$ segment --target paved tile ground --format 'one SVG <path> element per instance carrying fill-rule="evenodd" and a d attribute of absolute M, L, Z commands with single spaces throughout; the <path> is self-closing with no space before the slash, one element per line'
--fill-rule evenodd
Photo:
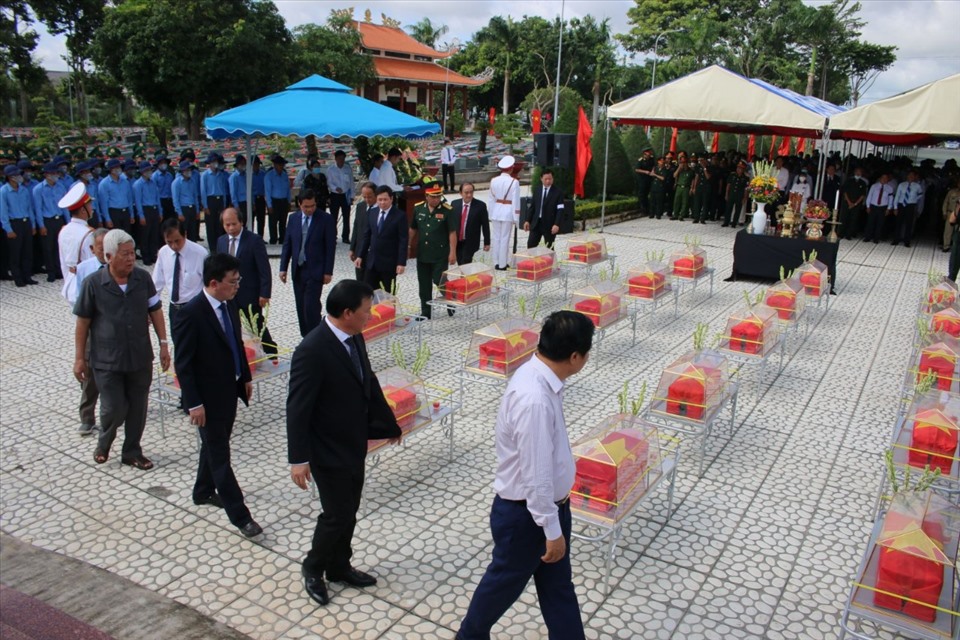
<path fill-rule="evenodd" d="M 491 544 L 487 521 L 493 471 L 493 426 L 500 390 L 474 385 L 457 422 L 454 461 L 447 461 L 445 440 L 438 429 L 386 454 L 367 482 L 368 511 L 357 526 L 355 563 L 381 577 L 379 586 L 364 592 L 334 584 L 332 605 L 318 609 L 302 593 L 298 566 L 308 544 L 319 503 L 290 483 L 285 458 L 283 380 L 263 385 L 262 400 L 240 411 L 233 441 L 233 464 L 253 514 L 266 531 L 258 541 L 244 540 L 219 511 L 193 505 L 189 494 L 195 469 L 195 438 L 185 418 L 168 419 L 166 438 L 160 436 L 156 406 L 151 407 L 143 449 L 159 466 L 147 474 L 120 465 L 117 456 L 101 467 L 92 462 L 93 441 L 76 435 L 78 388 L 71 375 L 73 321 L 54 284 L 18 289 L 5 282 L 0 289 L 0 487 L 0 527 L 7 534 L 120 574 L 255 638 L 451 638 L 489 558 Z M 916 302 L 929 268 L 945 270 L 946 256 L 931 244 L 918 243 L 911 249 L 846 241 L 840 248 L 838 296 L 779 376 L 744 388 L 736 425 L 723 424 L 710 444 L 704 477 L 697 479 L 692 454 L 681 464 L 675 515 L 665 523 L 660 499 L 628 521 L 608 597 L 601 594 L 603 560 L 592 546 L 576 544 L 573 557 L 575 581 L 589 638 L 833 638 L 848 586 L 871 528 L 870 512 L 881 469 L 881 454 L 893 425 L 896 396 L 909 350 Z M 624 272 L 649 250 L 672 250 L 686 234 L 699 234 L 717 273 L 716 294 L 707 300 L 703 290 L 682 297 L 679 321 L 664 313 L 641 322 L 635 347 L 626 329 L 608 335 L 565 397 L 571 438 L 576 438 L 617 408 L 616 394 L 624 382 L 655 386 L 661 367 L 688 349 L 698 320 L 719 332 L 727 316 L 741 305 L 743 289 L 755 291 L 763 284 L 722 282 L 731 269 L 733 233 L 716 225 L 640 220 L 607 228 L 606 240 Z M 424 371 L 429 383 L 453 389 L 471 331 L 486 323 L 459 315 L 430 322 L 426 336 L 434 355 Z M 547 638 L 531 586 L 495 630 L 500 638 Z M 269 328 L 283 346 L 299 341 L 290 287 L 277 282 Z M 400 296 L 407 305 L 417 304 L 413 271 L 401 279 Z M 544 312 L 564 306 L 557 288 L 544 292 Z M 349 276 L 345 245 L 339 245 L 335 279 Z M 370 348 L 375 369 L 391 365 L 386 348 Z"/>

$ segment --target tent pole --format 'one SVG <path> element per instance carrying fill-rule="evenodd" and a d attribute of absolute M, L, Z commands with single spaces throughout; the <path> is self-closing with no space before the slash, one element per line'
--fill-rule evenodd
<path fill-rule="evenodd" d="M 252 193 L 253 171 L 254 162 L 253 161 L 253 148 L 250 135 L 245 136 L 246 155 L 247 159 L 245 181 L 246 207 L 246 226 L 249 231 L 255 232 L 253 210 L 254 197 Z"/>
<path fill-rule="evenodd" d="M 815 193 L 815 199 L 822 199 L 823 184 L 824 180 L 827 161 L 827 151 L 829 142 L 830 132 L 829 128 L 825 128 L 823 134 L 823 145 L 818 162 L 818 175 Z"/>
<path fill-rule="evenodd" d="M 602 193 L 601 216 L 600 231 L 603 232 L 605 220 L 605 212 L 606 196 L 608 172 L 609 137 L 610 120 L 608 116 L 605 119 L 605 133 L 606 137 L 605 141 L 604 162 L 604 173 Z"/>

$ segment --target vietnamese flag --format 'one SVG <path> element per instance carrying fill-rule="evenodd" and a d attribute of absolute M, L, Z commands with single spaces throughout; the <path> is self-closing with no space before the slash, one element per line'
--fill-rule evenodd
<path fill-rule="evenodd" d="M 713 136 L 711 147 L 711 152 L 716 154 L 719 150 L 719 144 L 720 136 L 719 132 L 715 132 Z"/>
<path fill-rule="evenodd" d="M 805 138 L 800 138 L 797 145 L 796 152 L 798 155 L 802 155 L 805 152 L 806 140 Z"/>
<path fill-rule="evenodd" d="M 672 135 L 670 143 L 670 151 L 676 154 L 677 150 L 678 130 L 677 128 L 672 128 Z"/>
<path fill-rule="evenodd" d="M 494 129 L 496 109 L 492 106 L 489 110 L 489 126 L 488 135 L 494 135 Z"/>
<path fill-rule="evenodd" d="M 783 140 L 778 150 L 778 155 L 782 156 L 786 156 L 790 155 L 791 137 L 787 135 Z"/>
<path fill-rule="evenodd" d="M 755 156 L 756 144 L 756 137 L 753 133 L 749 137 L 747 154 L 750 162 L 752 162 L 753 157 Z"/>
<path fill-rule="evenodd" d="M 532 128 L 532 134 L 539 134 L 541 131 L 541 111 L 538 109 L 534 109 L 531 114 Z"/>
<path fill-rule="evenodd" d="M 577 137 L 577 148 L 575 178 L 574 194 L 581 198 L 585 197 L 585 193 L 583 184 L 587 170 L 592 159 L 592 152 L 590 144 L 593 133 L 592 128 L 581 105 L 579 108 L 579 117 Z"/>
<path fill-rule="evenodd" d="M 772 134 L 770 143 L 769 156 L 770 160 L 772 161 L 774 157 L 776 146 L 776 140 L 777 136 Z"/>

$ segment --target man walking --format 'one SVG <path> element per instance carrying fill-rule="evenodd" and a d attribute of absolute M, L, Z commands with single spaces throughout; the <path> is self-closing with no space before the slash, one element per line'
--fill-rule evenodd
<path fill-rule="evenodd" d="M 458 232 L 456 247 L 457 263 L 461 265 L 472 263 L 474 255 L 480 248 L 481 232 L 483 239 L 483 251 L 489 251 L 491 246 L 489 216 L 486 203 L 474 198 L 475 187 L 472 183 L 466 182 L 460 185 L 460 198 L 453 201 L 451 206 L 455 217 L 454 222 Z"/>
<path fill-rule="evenodd" d="M 537 247 L 543 239 L 548 248 L 553 249 L 555 239 L 561 228 L 565 213 L 564 206 L 564 196 L 559 186 L 554 186 L 554 177 L 551 168 L 543 168 L 541 175 L 541 187 L 533 190 L 532 204 L 524 220 L 523 225 L 524 230 L 529 232 L 527 244 L 527 248 Z"/>
<path fill-rule="evenodd" d="M 330 599 L 324 579 L 363 588 L 377 584 L 376 577 L 353 568 L 351 544 L 362 494 L 368 440 L 388 438 L 400 441 L 401 431 L 371 367 L 361 332 L 370 318 L 373 292 L 369 286 L 354 280 L 342 280 L 330 290 L 326 303 L 327 316 L 298 346 L 292 358 L 286 411 L 287 417 L 288 461 L 291 465 L 291 478 L 299 488 L 306 490 L 311 479 L 315 481 L 322 508 L 314 533 L 310 550 L 301 566 L 308 596 L 320 605 L 327 605 Z"/>
<path fill-rule="evenodd" d="M 203 246 L 188 239 L 185 233 L 183 223 L 176 219 L 164 221 L 161 231 L 165 243 L 158 253 L 158 260 L 152 275 L 155 290 L 160 293 L 169 286 L 169 320 L 172 327 L 180 310 L 189 302 L 200 293 L 203 287 L 203 262 L 209 253 Z"/>
<path fill-rule="evenodd" d="M 289 181 L 285 167 L 287 162 L 281 155 L 274 155 L 272 159 L 273 169 L 264 176 L 264 195 L 266 203 L 270 232 L 270 244 L 281 244 L 284 240 L 291 195 Z"/>
<path fill-rule="evenodd" d="M 272 291 L 272 273 L 265 244 L 261 237 L 245 228 L 236 209 L 231 207 L 224 210 L 221 216 L 222 225 L 225 233 L 219 237 L 217 251 L 237 258 L 241 280 L 235 301 L 239 311 L 257 316 L 257 330 L 262 332 L 261 338 L 265 354 L 277 354 L 277 347 L 265 325 L 264 308 L 269 305 Z"/>
<path fill-rule="evenodd" d="M 353 227 L 350 240 L 349 257 L 350 261 L 355 264 L 359 256 L 358 251 L 367 229 L 369 213 L 377 207 L 376 192 L 376 184 L 368 181 L 360 185 L 360 198 L 355 207 Z M 365 282 L 365 268 L 355 266 L 356 280 Z"/>
<path fill-rule="evenodd" d="M 575 467 L 563 413 L 562 394 L 565 380 L 583 369 L 592 345 L 594 326 L 586 316 L 572 311 L 559 311 L 550 315 L 543 324 L 537 354 L 517 370 L 507 387 L 497 416 L 495 437 L 497 457 L 497 468 L 493 486 L 495 493 L 490 520 L 494 545 L 492 561 L 477 588 L 457 636 L 459 640 L 489 640 L 491 628 L 522 593 L 530 578 L 534 578 L 542 612 L 550 637 L 577 640 L 584 638 L 579 605 L 571 577 L 569 546 L 571 523 L 569 496 L 575 477 Z"/>
<path fill-rule="evenodd" d="M 203 265 L 204 291 L 185 306 L 172 328 L 177 354 L 175 365 L 184 405 L 188 410 L 191 423 L 197 427 L 201 443 L 197 476 L 193 490 L 194 505 L 206 504 L 224 509 L 231 523 L 249 538 L 261 535 L 262 529 L 252 518 L 230 464 L 230 440 L 236 415 L 238 398 L 248 405 L 252 390 L 251 373 L 244 353 L 237 307 L 232 303 L 240 284 L 239 261 L 230 255 L 219 253 L 205 258 Z"/>
<path fill-rule="evenodd" d="M 336 233 L 331 216 L 325 212 L 317 212 L 317 197 L 311 190 L 305 190 L 298 197 L 300 207 L 299 214 L 292 214 L 284 239 L 281 254 L 279 275 L 281 282 L 286 283 L 288 268 L 292 265 L 292 279 L 301 336 L 305 336 L 320 323 L 321 315 L 321 299 L 323 285 L 331 283 L 336 247 Z"/>
<path fill-rule="evenodd" d="M 382 185 L 376 188 L 376 207 L 369 211 L 366 229 L 355 262 L 355 267 L 365 269 L 365 282 L 374 289 L 381 288 L 388 292 L 393 290 L 396 277 L 404 272 L 409 250 L 409 233 L 406 214 L 393 204 L 393 192 L 388 186 Z"/>
<path fill-rule="evenodd" d="M 433 297 L 433 287 L 440 284 L 443 272 L 451 265 L 456 263 L 456 228 L 450 205 L 442 201 L 443 187 L 437 182 L 427 183 L 425 190 L 426 202 L 416 205 L 413 218 L 410 224 L 411 234 L 410 244 L 417 246 L 417 268 L 418 290 L 421 303 L 421 315 L 429 320 L 432 316 L 429 302 Z M 452 316 L 453 309 L 447 309 Z"/>
<path fill-rule="evenodd" d="M 330 212 L 336 225 L 338 217 L 342 219 L 341 241 L 345 244 L 350 244 L 350 205 L 353 199 L 354 182 L 352 169 L 345 162 L 345 152 L 338 149 L 334 154 L 334 164 L 326 168 L 326 175 L 329 191 Z"/>

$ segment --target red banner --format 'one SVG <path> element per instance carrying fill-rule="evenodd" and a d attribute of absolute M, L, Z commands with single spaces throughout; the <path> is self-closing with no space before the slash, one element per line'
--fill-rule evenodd
<path fill-rule="evenodd" d="M 579 107 L 579 117 L 577 139 L 577 149 L 575 179 L 574 193 L 579 197 L 583 198 L 585 195 L 583 183 L 587 170 L 592 159 L 592 151 L 590 145 L 590 141 L 593 134 L 592 128 L 588 120 L 582 107 Z"/>
<path fill-rule="evenodd" d="M 791 137 L 787 136 L 782 141 L 778 150 L 778 155 L 782 156 L 786 156 L 790 155 L 791 141 Z"/>
<path fill-rule="evenodd" d="M 776 142 L 777 136 L 772 134 L 771 139 L 769 153 L 769 158 L 771 162 L 774 158 L 776 147 Z"/>
<path fill-rule="evenodd" d="M 806 143 L 806 139 L 800 137 L 797 145 L 796 152 L 798 155 L 802 155 L 805 151 Z"/>
<path fill-rule="evenodd" d="M 670 151 L 676 154 L 677 150 L 678 129 L 673 127 L 671 140 L 670 145 Z"/>
<path fill-rule="evenodd" d="M 719 152 L 719 144 L 720 136 L 719 132 L 715 132 L 713 136 L 711 147 L 711 153 L 715 153 Z"/>
<path fill-rule="evenodd" d="M 756 137 L 753 133 L 749 137 L 747 153 L 749 163 L 752 162 L 755 155 L 756 147 Z"/>
<path fill-rule="evenodd" d="M 532 134 L 537 134 L 541 132 L 541 113 L 539 109 L 534 109 L 531 114 L 532 130 Z"/>
<path fill-rule="evenodd" d="M 492 107 L 489 110 L 489 126 L 488 135 L 494 135 L 494 129 L 496 109 Z"/>

